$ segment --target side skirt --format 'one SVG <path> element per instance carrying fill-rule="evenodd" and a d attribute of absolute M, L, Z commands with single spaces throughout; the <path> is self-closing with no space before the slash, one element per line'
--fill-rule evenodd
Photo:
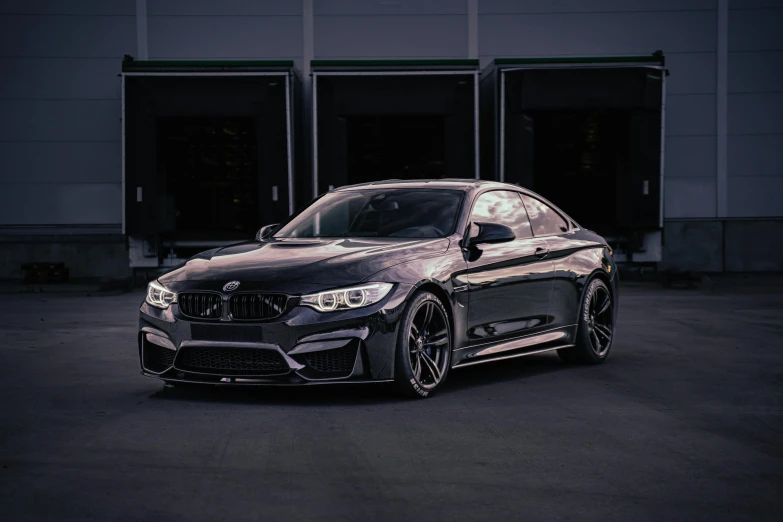
<path fill-rule="evenodd" d="M 493 357 L 484 358 L 477 360 L 470 361 L 470 360 L 463 361 L 452 367 L 452 369 L 456 369 L 479 364 L 513 358 L 536 354 L 566 348 L 570 348 L 574 346 L 573 344 L 567 344 L 565 345 L 561 345 L 510 354 Z"/>
<path fill-rule="evenodd" d="M 500 360 L 546 352 L 574 346 L 574 324 L 569 326 L 529 336 L 506 340 L 500 342 L 470 347 L 455 351 L 456 355 L 463 350 L 468 353 L 461 357 L 453 364 L 452 368 L 456 368 L 475 365 L 480 363 Z"/>

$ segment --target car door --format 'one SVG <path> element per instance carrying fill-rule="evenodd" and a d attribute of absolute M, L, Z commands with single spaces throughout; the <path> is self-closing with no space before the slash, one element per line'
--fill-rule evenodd
<path fill-rule="evenodd" d="M 510 226 L 517 238 L 510 242 L 470 246 L 466 252 L 469 299 L 468 322 L 468 338 L 471 344 L 479 344 L 536 333 L 547 328 L 550 321 L 547 315 L 551 291 L 554 265 L 547 257 L 545 240 L 533 237 L 530 223 L 518 192 L 505 190 L 492 190 L 479 195 L 473 206 L 470 219 L 471 231 L 475 234 L 477 227 L 473 223 L 489 222 Z"/>
<path fill-rule="evenodd" d="M 589 272 L 599 260 L 591 262 L 584 255 L 586 246 L 592 246 L 591 242 L 575 239 L 573 231 L 573 225 L 568 218 L 546 203 L 531 195 L 521 194 L 532 226 L 534 237 L 546 242 L 546 247 L 549 251 L 548 257 L 554 265 L 553 288 L 548 315 L 552 321 L 551 326 L 555 328 L 575 325 L 580 297 L 577 293 L 579 289 L 576 282 L 585 271 Z"/>

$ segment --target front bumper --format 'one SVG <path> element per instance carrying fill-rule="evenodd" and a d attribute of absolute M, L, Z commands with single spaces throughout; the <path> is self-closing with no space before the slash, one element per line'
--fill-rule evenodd
<path fill-rule="evenodd" d="M 387 297 L 379 303 L 362 309 L 323 313 L 304 306 L 295 306 L 274 320 L 254 322 L 202 321 L 187 319 L 180 314 L 176 303 L 164 310 L 143 303 L 140 308 L 138 346 L 141 374 L 173 382 L 183 382 L 240 385 L 302 385 L 347 382 L 389 381 L 394 376 L 394 358 L 398 329 L 406 298 L 412 287 L 408 285 L 397 285 Z"/>

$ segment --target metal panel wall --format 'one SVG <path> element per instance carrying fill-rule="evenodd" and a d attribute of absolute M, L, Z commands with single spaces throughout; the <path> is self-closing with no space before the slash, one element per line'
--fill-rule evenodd
<path fill-rule="evenodd" d="M 715 50 L 716 25 L 714 12 L 710 10 L 629 12 L 517 13 L 486 13 L 485 2 L 479 2 L 479 23 L 480 55 L 488 57 L 521 56 L 588 56 L 632 54 L 646 54 L 656 49 L 663 49 L 667 52 L 711 52 Z"/>
<path fill-rule="evenodd" d="M 728 217 L 783 217 L 783 200 L 779 197 L 783 190 L 783 82 L 783 31 L 783 0 L 734 0 L 729 3 L 728 108 Z"/>
<path fill-rule="evenodd" d="M 264 16 L 268 17 L 285 16 L 300 16 L 302 12 L 302 5 L 300 1 L 283 0 L 222 0 L 218 1 L 212 0 L 148 0 L 148 16 L 172 16 L 176 17 L 187 16 Z"/>
<path fill-rule="evenodd" d="M 134 54 L 136 47 L 135 4 L 134 0 L 69 2 L 53 0 L 17 0 L 0 2 L 0 67 L 4 71 L 0 81 L 0 125 L 0 225 L 119 225 L 121 221 L 120 90 L 119 74 L 123 54 Z"/>
<path fill-rule="evenodd" d="M 619 12 L 682 11 L 715 9 L 717 0 L 660 0 L 653 2 L 649 0 L 561 0 L 548 2 L 539 0 L 479 0 L 480 13 L 495 14 L 503 14 L 512 13 L 523 14 L 550 13 L 567 14 Z"/>
<path fill-rule="evenodd" d="M 315 59 L 413 58 L 465 58 L 468 54 L 467 15 L 467 3 L 452 1 L 420 1 L 408 0 L 391 3 L 354 0 L 331 0 L 327 2 L 316 2 L 314 6 Z"/>
<path fill-rule="evenodd" d="M 97 193 L 109 198 L 120 182 L 119 132 L 120 60 L 124 54 L 136 55 L 136 4 L 134 0 L 64 2 L 57 0 L 0 0 L 0 111 L 0 190 L 6 203 L 0 210 L 0 224 L 119 224 L 119 200 L 88 215 L 76 207 L 88 205 Z M 667 84 L 666 218 L 716 217 L 716 82 L 717 0 L 561 0 L 553 3 L 536 0 L 478 0 L 478 49 L 483 66 L 496 57 L 636 55 L 663 49 L 671 74 Z M 728 109 L 728 217 L 783 216 L 780 200 L 769 195 L 780 192 L 783 176 L 783 75 L 779 65 L 783 58 L 783 0 L 733 0 L 729 1 Z M 149 59 L 294 59 L 303 70 L 303 6 L 299 0 L 147 0 Z M 401 0 L 393 2 L 357 0 L 313 1 L 315 58 L 465 58 L 469 52 L 467 2 L 455 0 Z M 50 204 L 58 193 L 67 204 Z"/>
<path fill-rule="evenodd" d="M 159 6 L 157 2 L 151 2 L 148 17 L 149 56 L 151 60 L 212 59 L 298 59 L 302 53 L 302 39 L 301 4 L 296 2 L 285 2 L 290 6 L 298 9 L 281 9 L 278 2 L 232 2 L 224 12 L 222 2 L 202 2 L 191 7 L 191 2 L 165 2 Z"/>
<path fill-rule="evenodd" d="M 680 84 L 679 93 L 667 93 L 666 122 L 666 136 L 664 210 L 664 218 L 708 218 L 717 216 L 716 193 L 717 189 L 716 168 L 716 100 L 713 74 L 713 87 L 705 93 L 700 91 L 701 78 L 692 86 Z M 678 70 L 672 67 L 670 79 L 678 75 Z M 715 55 L 711 53 L 709 62 L 713 64 Z"/>
<path fill-rule="evenodd" d="M 657 49 L 664 50 L 671 75 L 667 80 L 665 183 L 665 217 L 716 217 L 716 70 L 717 0 L 669 0 L 654 2 L 647 0 L 607 0 L 542 2 L 533 0 L 479 0 L 479 45 L 482 67 L 497 57 L 607 56 L 646 55 Z"/>

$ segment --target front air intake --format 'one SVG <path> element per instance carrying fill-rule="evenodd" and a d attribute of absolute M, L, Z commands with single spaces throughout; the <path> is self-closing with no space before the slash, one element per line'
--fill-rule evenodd
<path fill-rule="evenodd" d="M 142 342 L 142 364 L 143 368 L 155 373 L 161 373 L 172 367 L 176 352 L 174 350 L 160 346 L 143 339 Z"/>
<path fill-rule="evenodd" d="M 284 358 L 278 351 L 269 349 L 223 347 L 188 346 L 181 348 L 175 364 L 178 370 L 217 375 L 231 375 L 256 376 L 287 373 L 290 369 Z"/>
<path fill-rule="evenodd" d="M 357 349 L 356 344 L 352 343 L 347 346 L 341 348 L 311 352 L 304 354 L 308 366 L 318 372 L 333 374 L 350 374 L 354 367 L 357 354 Z"/>

